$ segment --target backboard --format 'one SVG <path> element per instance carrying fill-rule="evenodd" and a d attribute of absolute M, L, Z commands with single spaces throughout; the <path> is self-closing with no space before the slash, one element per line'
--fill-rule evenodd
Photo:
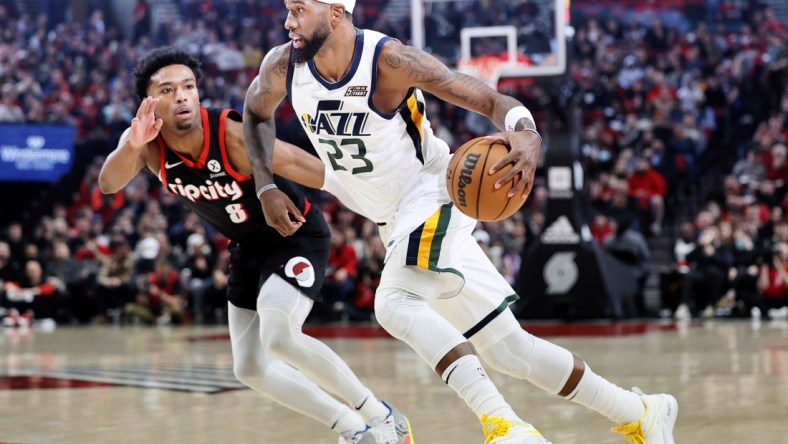
<path fill-rule="evenodd" d="M 497 78 L 552 76 L 566 73 L 566 37 L 570 0 L 411 0 L 411 11 L 412 45 L 431 53 L 449 65 L 472 74 L 481 71 L 480 77 L 492 83 L 497 82 Z"/>

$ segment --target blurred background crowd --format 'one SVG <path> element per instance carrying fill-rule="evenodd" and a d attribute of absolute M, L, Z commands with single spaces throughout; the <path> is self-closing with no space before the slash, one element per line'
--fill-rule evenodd
<path fill-rule="evenodd" d="M 560 130 L 568 103 L 581 109 L 581 159 L 588 180 L 589 227 L 597 243 L 638 270 L 642 294 L 652 289 L 657 300 L 641 304 L 639 316 L 712 317 L 717 316 L 788 317 L 788 148 L 788 54 L 786 12 L 754 1 L 687 2 L 685 9 L 660 0 L 617 14 L 617 2 L 577 1 L 572 4 L 569 72 L 564 76 L 546 81 L 519 79 L 502 81 L 500 89 L 524 102 L 543 125 L 550 113 L 552 130 Z M 46 320 L 51 323 L 198 323 L 225 322 L 226 240 L 187 210 L 150 175 L 139 175 L 123 192 L 105 196 L 97 189 L 98 170 L 137 110 L 130 74 L 137 61 L 155 46 L 176 44 L 199 56 L 206 74 L 199 88 L 203 106 L 242 109 L 245 92 L 268 48 L 288 42 L 281 0 L 171 0 L 166 14 L 146 0 L 136 0 L 128 33 L 102 1 L 87 1 L 83 11 L 70 10 L 57 0 L 37 2 L 39 10 L 29 11 L 13 0 L 0 0 L 0 123 L 12 122 L 68 124 L 78 128 L 76 160 L 72 171 L 53 188 L 39 191 L 22 207 L 5 215 L 0 230 L 0 304 L 7 326 Z M 374 224 L 350 212 L 329 195 L 312 192 L 331 225 L 332 251 L 324 293 L 329 303 L 314 310 L 312 321 L 369 321 L 385 252 Z M 524 209 L 506 221 L 479 224 L 474 235 L 507 280 L 516 285 L 522 256 L 542 231 L 547 195 L 542 174 Z M 443 12 L 456 18 L 427 27 L 441 45 L 437 54 L 453 65 L 456 61 L 461 26 L 512 24 L 512 10 L 483 1 L 447 3 Z M 427 114 L 437 135 L 454 147 L 493 130 L 465 111 L 439 100 L 428 100 Z M 353 18 L 357 27 L 372 28 L 408 42 L 411 33 L 408 18 L 376 13 L 388 7 L 388 0 L 360 0 Z M 309 144 L 290 107 L 282 106 L 277 114 L 279 137 L 309 150 Z"/>

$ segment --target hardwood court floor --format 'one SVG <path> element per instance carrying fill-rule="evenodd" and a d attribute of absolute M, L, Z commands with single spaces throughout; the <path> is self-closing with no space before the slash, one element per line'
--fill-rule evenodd
<path fill-rule="evenodd" d="M 336 443 L 337 436 L 314 421 L 288 411 L 238 384 L 232 376 L 230 348 L 225 328 L 161 328 L 118 327 L 60 328 L 52 332 L 0 330 L 0 443 Z M 714 443 L 788 443 L 788 322 L 764 322 L 756 328 L 749 322 L 717 322 L 681 326 L 649 324 L 645 332 L 607 336 L 573 336 L 582 334 L 621 333 L 643 330 L 630 324 L 554 325 L 533 324 L 530 328 L 583 357 L 596 372 L 625 387 L 638 386 L 647 392 L 668 391 L 678 397 L 680 413 L 675 433 L 677 444 Z M 484 440 L 477 420 L 460 399 L 433 374 L 408 347 L 396 340 L 375 337 L 325 339 L 379 396 L 394 403 L 410 416 L 417 444 L 481 444 Z M 622 443 L 623 438 L 608 432 L 609 422 L 593 412 L 543 392 L 527 383 L 490 372 L 511 404 L 525 418 L 534 423 L 554 444 Z M 330 334 L 331 328 L 315 331 Z"/>

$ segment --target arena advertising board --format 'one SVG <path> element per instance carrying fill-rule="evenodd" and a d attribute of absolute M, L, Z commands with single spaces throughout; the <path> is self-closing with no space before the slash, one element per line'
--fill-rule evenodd
<path fill-rule="evenodd" d="M 0 125 L 0 181 L 13 182 L 56 182 L 71 168 L 74 156 L 74 145 L 76 134 L 76 128 L 72 126 L 38 125 L 12 125 Z"/>

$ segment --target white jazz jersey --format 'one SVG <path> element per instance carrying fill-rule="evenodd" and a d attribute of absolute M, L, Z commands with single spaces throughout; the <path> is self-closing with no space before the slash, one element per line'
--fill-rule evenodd
<path fill-rule="evenodd" d="M 340 81 L 332 84 L 321 77 L 312 61 L 297 65 L 291 62 L 287 80 L 288 94 L 302 125 L 327 169 L 324 189 L 335 195 L 350 209 L 376 222 L 390 224 L 390 238 L 384 240 L 390 246 L 421 224 L 442 206 L 450 201 L 446 190 L 445 173 L 450 154 L 447 144 L 434 136 L 425 112 L 425 103 L 421 90 L 413 89 L 395 112 L 388 114 L 376 109 L 372 100 L 376 87 L 378 58 L 383 45 L 390 37 L 371 30 L 357 30 L 355 49 L 351 68 Z"/>

